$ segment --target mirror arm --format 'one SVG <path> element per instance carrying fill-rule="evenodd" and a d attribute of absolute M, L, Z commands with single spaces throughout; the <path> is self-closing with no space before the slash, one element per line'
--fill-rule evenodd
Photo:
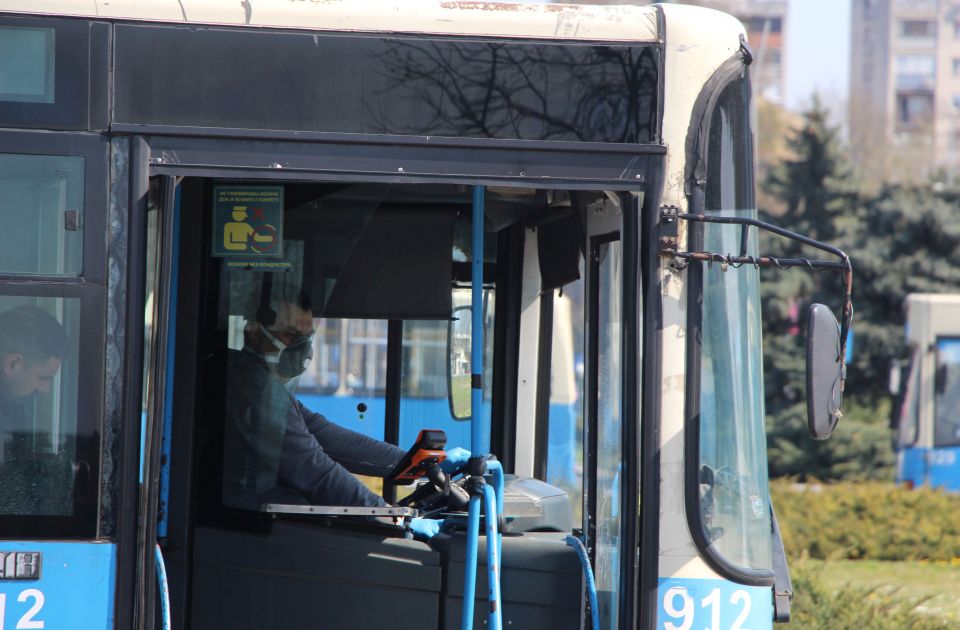
<path fill-rule="evenodd" d="M 852 265 L 848 255 L 840 249 L 828 244 L 767 222 L 751 218 L 682 213 L 674 206 L 664 206 L 661 215 L 661 254 L 671 255 L 685 261 L 696 261 L 719 264 L 736 268 L 746 264 L 757 267 L 768 266 L 783 269 L 798 267 L 805 267 L 812 270 L 838 270 L 842 272 L 844 288 L 840 336 L 841 392 L 846 378 L 845 369 L 846 349 L 853 318 L 852 291 L 853 274 Z M 678 252 L 677 220 L 705 223 L 738 225 L 742 227 L 741 234 L 740 255 L 736 256 L 705 252 Z M 748 227 L 755 227 L 836 256 L 839 260 L 822 260 L 799 258 L 781 258 L 770 256 L 746 256 Z"/>

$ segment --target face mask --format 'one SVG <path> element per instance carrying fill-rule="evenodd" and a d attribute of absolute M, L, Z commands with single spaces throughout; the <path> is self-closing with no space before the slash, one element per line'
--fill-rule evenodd
<path fill-rule="evenodd" d="M 311 338 L 306 336 L 298 336 L 289 344 L 284 344 L 267 330 L 261 323 L 260 329 L 280 352 L 276 355 L 264 355 L 263 357 L 266 362 L 275 366 L 276 373 L 282 377 L 290 379 L 300 376 L 306 369 L 313 357 Z"/>

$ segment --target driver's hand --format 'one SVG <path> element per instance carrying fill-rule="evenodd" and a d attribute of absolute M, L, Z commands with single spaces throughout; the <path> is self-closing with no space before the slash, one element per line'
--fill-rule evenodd
<path fill-rule="evenodd" d="M 441 520 L 421 518 L 412 518 L 409 524 L 409 528 L 416 538 L 422 540 L 428 540 L 435 536 L 439 532 L 442 521 Z"/>
<path fill-rule="evenodd" d="M 458 469 L 466 465 L 471 457 L 471 452 L 460 447 L 455 447 L 446 451 L 446 459 L 440 465 L 441 469 L 448 475 L 453 473 Z"/>

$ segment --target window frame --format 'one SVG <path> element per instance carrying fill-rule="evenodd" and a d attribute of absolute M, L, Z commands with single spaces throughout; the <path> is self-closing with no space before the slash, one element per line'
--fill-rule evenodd
<path fill-rule="evenodd" d="M 77 448 L 75 461 L 86 465 L 88 481 L 82 493 L 74 496 L 74 510 L 71 516 L 26 516 L 0 515 L 0 531 L 5 539 L 88 539 L 97 536 L 101 476 L 100 472 L 103 400 L 102 392 L 105 338 L 102 324 L 104 316 L 104 289 L 100 286 L 24 282 L 20 283 L 1 283 L 0 295 L 6 296 L 80 299 L 80 329 L 85 332 L 78 341 L 79 370 L 77 376 Z"/>
<path fill-rule="evenodd" d="M 90 128 L 91 115 L 91 61 L 95 56 L 97 61 L 106 61 L 98 54 L 106 51 L 106 31 L 94 27 L 94 23 L 84 20 L 5 15 L 0 17 L 0 27 L 19 28 L 52 29 L 54 33 L 54 101 L 50 103 L 23 101 L 0 101 L 0 125 L 10 127 L 55 129 L 64 130 L 84 130 Z M 101 73 L 106 73 L 105 63 Z"/>
<path fill-rule="evenodd" d="M 103 481 L 101 472 L 104 404 L 105 352 L 106 340 L 105 317 L 106 224 L 109 141 L 98 135 L 81 133 L 53 134 L 35 131 L 9 131 L 0 133 L 0 153 L 19 155 L 40 155 L 82 157 L 84 161 L 83 180 L 84 184 L 82 221 L 83 237 L 82 267 L 78 275 L 49 275 L 14 273 L 0 270 L 0 295 L 80 299 L 80 328 L 83 332 L 78 345 L 78 352 L 83 370 L 78 374 L 77 429 L 78 440 L 75 461 L 87 463 L 89 480 L 80 496 L 75 496 L 73 516 L 18 516 L 0 515 L 0 531 L 4 538 L 43 539 L 92 539 L 100 534 L 99 498 Z M 5 115 L 0 106 L 0 120 Z"/>
<path fill-rule="evenodd" d="M 751 586 L 773 586 L 776 580 L 775 569 L 755 569 L 734 564 L 712 543 L 701 518 L 699 485 L 700 451 L 700 405 L 701 387 L 703 294 L 704 276 L 703 265 L 695 264 L 688 269 L 687 347 L 684 440 L 685 480 L 684 499 L 686 518 L 694 543 L 706 563 L 721 576 L 735 582 Z M 725 61 L 705 84 L 694 107 L 687 139 L 686 188 L 690 214 L 705 214 L 706 199 L 707 163 L 713 114 L 721 95 L 733 82 L 742 78 L 749 83 L 750 77 L 747 69 L 750 62 L 749 56 L 742 51 Z M 690 227 L 688 247 L 693 251 L 703 246 L 704 224 L 695 224 Z M 750 172 L 751 186 L 754 175 Z"/>
<path fill-rule="evenodd" d="M 108 142 L 99 135 L 87 134 L 53 134 L 30 131 L 4 131 L 0 136 L 0 154 L 69 157 L 80 157 L 84 159 L 83 181 L 84 187 L 81 220 L 83 234 L 82 245 L 83 249 L 80 273 L 76 275 L 29 274 L 6 271 L 0 267 L 0 283 L 11 281 L 29 281 L 61 283 L 95 283 L 103 285 L 105 281 L 105 246 L 107 194 L 105 183 L 108 179 Z"/>

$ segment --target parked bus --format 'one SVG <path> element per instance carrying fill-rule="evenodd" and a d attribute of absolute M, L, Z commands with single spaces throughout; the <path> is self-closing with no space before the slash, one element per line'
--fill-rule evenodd
<path fill-rule="evenodd" d="M 47 322 L 45 335 L 0 330 L 0 628 L 164 628 L 239 628 L 448 628 L 478 626 L 496 612 L 509 627 L 606 628 L 766 628 L 789 617 L 790 584 L 767 483 L 760 334 L 759 265 L 823 267 L 845 274 L 841 323 L 821 304 L 811 311 L 807 356 L 810 432 L 825 439 L 838 419 L 852 269 L 842 251 L 756 220 L 748 45 L 741 24 L 720 12 L 685 6 L 584 6 L 543 4 L 162 0 L 0 0 L 0 321 Z M 312 363 L 287 391 L 333 421 L 407 448 L 421 429 L 445 429 L 448 444 L 495 456 L 508 476 L 501 519 L 490 519 L 489 530 L 502 529 L 501 600 L 466 596 L 467 539 L 455 508 L 439 512 L 449 527 L 427 542 L 408 537 L 404 526 L 367 517 L 427 514 L 424 503 L 398 508 L 395 483 L 384 484 L 385 511 L 344 515 L 341 506 L 238 504 L 229 499 L 228 362 L 250 332 L 275 320 L 274 296 L 292 287 L 313 314 Z M 758 251 L 761 231 L 792 238 L 829 254 L 828 260 L 775 260 Z M 596 592 L 592 599 L 573 540 L 583 541 Z M 277 464 L 266 437 L 250 440 L 268 465 Z"/>
<path fill-rule="evenodd" d="M 960 464 L 957 457 L 960 452 L 960 344 L 960 294 L 909 294 L 905 300 L 906 336 L 909 352 L 909 362 L 902 371 L 898 365 L 892 373 L 891 391 L 898 397 L 899 406 L 895 421 L 897 452 L 896 482 L 912 486 L 926 485 L 960 491 Z"/>

